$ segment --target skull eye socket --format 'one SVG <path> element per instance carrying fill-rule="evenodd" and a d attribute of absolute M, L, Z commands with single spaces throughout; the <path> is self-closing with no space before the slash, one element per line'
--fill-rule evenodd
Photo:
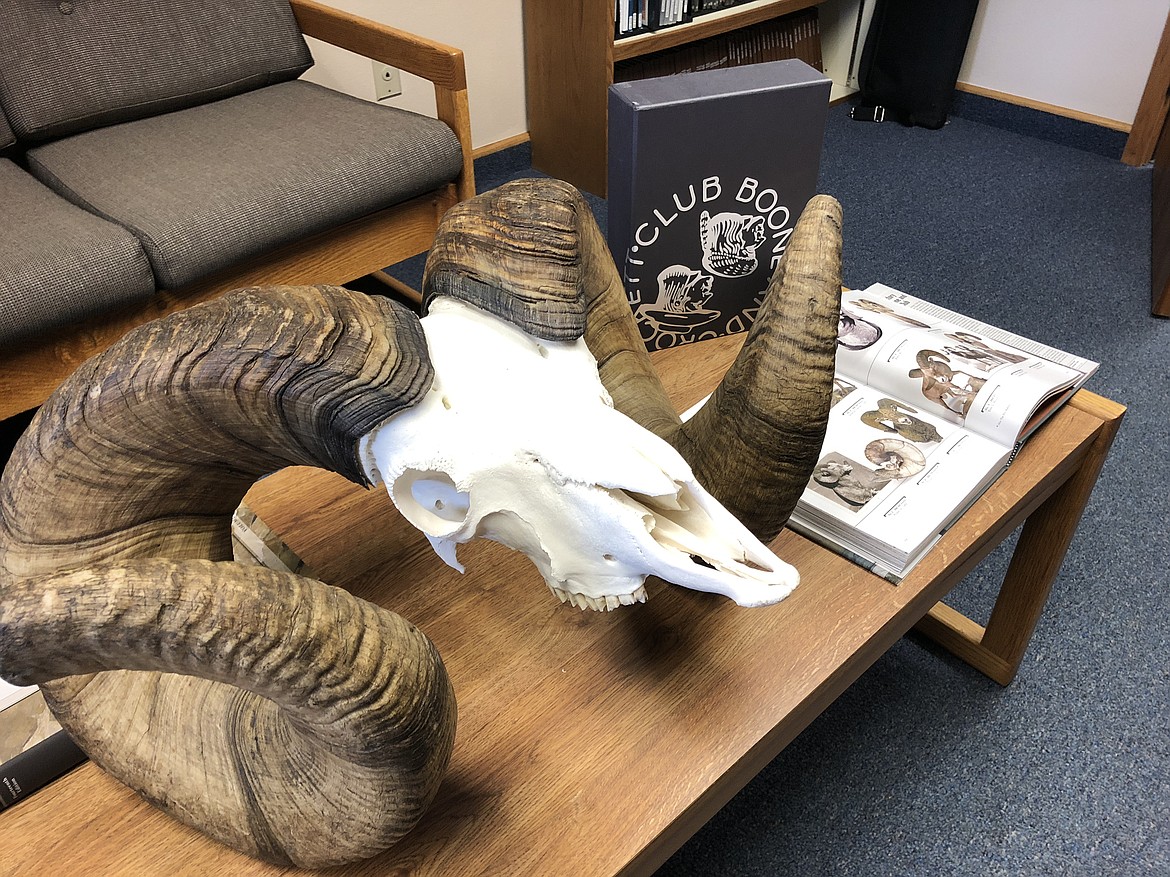
<path fill-rule="evenodd" d="M 394 503 L 411 524 L 430 536 L 447 536 L 455 532 L 467 518 L 470 505 L 469 494 L 460 490 L 448 475 L 440 471 L 407 469 L 396 479 L 392 491 Z"/>

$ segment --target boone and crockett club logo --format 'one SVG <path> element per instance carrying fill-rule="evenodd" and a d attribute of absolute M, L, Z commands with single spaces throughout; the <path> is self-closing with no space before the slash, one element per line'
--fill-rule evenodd
<path fill-rule="evenodd" d="M 648 347 L 661 349 L 747 329 L 755 319 L 770 278 L 785 249 L 792 230 L 792 213 L 776 190 L 747 175 L 730 186 L 718 176 L 709 176 L 670 195 L 665 207 L 655 207 L 635 229 L 627 249 L 623 274 L 627 295 Z"/>

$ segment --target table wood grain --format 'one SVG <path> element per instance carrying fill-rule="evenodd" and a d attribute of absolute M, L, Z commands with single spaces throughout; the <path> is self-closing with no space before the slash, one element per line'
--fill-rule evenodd
<path fill-rule="evenodd" d="M 468 574 L 461 576 L 436 559 L 424 537 L 401 519 L 381 488 L 367 492 L 321 470 L 290 469 L 259 482 L 246 501 L 323 579 L 405 615 L 435 640 L 454 682 L 459 705 L 458 735 L 450 770 L 436 801 L 412 834 L 382 856 L 344 869 L 345 874 L 649 874 L 946 594 L 957 581 L 1077 472 L 1119 408 L 1085 393 L 1033 437 L 1014 463 L 901 585 L 894 586 L 786 530 L 772 547 L 802 572 L 801 585 L 776 606 L 745 610 L 725 599 L 650 580 L 648 603 L 601 614 L 559 604 L 526 558 L 497 545 L 479 542 L 459 549 Z M 0 815 L 0 863 L 12 874 L 276 874 L 288 871 L 246 858 L 169 819 L 88 764 Z M 721 376 L 742 339 L 733 337 L 657 353 L 656 363 L 679 410 L 700 399 Z"/>

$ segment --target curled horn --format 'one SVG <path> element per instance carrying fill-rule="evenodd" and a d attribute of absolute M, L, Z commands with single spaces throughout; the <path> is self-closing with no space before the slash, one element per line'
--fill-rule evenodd
<path fill-rule="evenodd" d="M 573 186 L 553 179 L 519 179 L 461 204 L 448 213 L 428 261 L 423 304 L 440 294 L 468 300 L 522 325 L 532 334 L 551 339 L 585 338 L 616 408 L 674 445 L 690 464 L 698 480 L 757 536 L 767 542 L 782 529 L 810 477 L 822 444 L 830 405 L 841 288 L 841 208 L 834 198 L 820 194 L 805 207 L 767 289 L 764 303 L 740 353 L 708 403 L 688 422 L 682 425 L 657 376 L 640 335 L 617 270 L 587 202 Z"/>
<path fill-rule="evenodd" d="M 293 464 L 321 465 L 361 482 L 356 442 L 375 425 L 418 400 L 434 379 L 418 319 L 401 307 L 333 287 L 242 290 L 139 329 L 77 371 L 39 412 L 0 480 L 0 669 L 6 679 L 40 684 L 54 713 L 96 763 L 166 811 L 232 847 L 274 862 L 319 867 L 363 858 L 385 849 L 413 826 L 437 791 L 453 745 L 456 708 L 450 682 L 432 642 L 398 615 L 310 579 L 232 563 L 230 515 L 259 475 Z"/>
<path fill-rule="evenodd" d="M 806 205 L 772 278 L 756 321 L 748 332 L 743 348 L 708 402 L 669 439 L 690 463 L 696 476 L 723 504 L 765 542 L 776 536 L 789 518 L 817 462 L 824 439 L 830 408 L 841 292 L 841 207 L 834 198 L 819 194 Z"/>
<path fill-rule="evenodd" d="M 608 248 L 585 199 L 572 185 L 555 179 L 520 179 L 458 204 L 446 213 L 428 259 L 424 279 L 424 308 L 438 295 L 462 299 L 524 328 L 529 334 L 549 340 L 574 340 L 583 336 L 598 365 L 600 377 L 618 409 L 663 438 L 678 427 L 679 419 L 650 362 Z"/>

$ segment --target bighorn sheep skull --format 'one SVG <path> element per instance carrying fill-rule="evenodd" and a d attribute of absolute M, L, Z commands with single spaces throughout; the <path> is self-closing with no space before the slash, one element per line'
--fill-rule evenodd
<path fill-rule="evenodd" d="M 239 850 L 279 863 L 318 867 L 366 858 L 390 846 L 416 823 L 437 792 L 454 743 L 456 711 L 452 686 L 434 644 L 404 618 L 315 580 L 231 563 L 231 515 L 256 477 L 287 465 L 319 465 L 366 485 L 375 471 L 451 562 L 455 543 L 474 533 L 514 544 L 531 555 L 554 588 L 589 606 L 639 598 L 640 575 L 650 572 L 756 604 L 786 593 L 793 575 L 724 514 L 722 505 L 763 543 L 778 534 L 818 459 L 831 392 L 840 289 L 840 212 L 835 200 L 818 196 L 804 210 L 742 351 L 709 402 L 683 425 L 653 370 L 611 259 L 584 198 L 566 183 L 522 179 L 459 205 L 446 214 L 427 261 L 423 321 L 401 306 L 329 286 L 245 289 L 141 327 L 80 367 L 41 408 L 0 479 L 0 676 L 17 683 L 39 683 L 56 717 L 98 765 L 171 814 Z M 497 412 L 446 348 L 467 352 L 489 339 L 502 370 L 491 395 L 506 398 L 513 381 L 539 380 L 511 426 L 534 431 L 514 445 L 450 445 L 451 460 L 437 457 L 460 417 Z M 577 566 L 581 544 L 556 544 L 539 517 L 564 518 L 567 509 L 537 498 L 530 506 L 504 500 L 467 459 L 508 476 L 561 480 L 598 517 L 601 539 Z M 602 438 L 580 431 L 575 405 L 543 419 L 533 411 L 570 392 L 588 401 Z M 439 441 L 428 453 L 417 453 L 417 441 Z M 539 468 L 527 464 L 532 449 L 543 457 Z M 526 372 L 539 359 L 544 376 Z"/>
<path fill-rule="evenodd" d="M 584 341 L 539 341 L 510 323 L 457 300 L 448 297 L 434 302 L 422 323 L 436 377 L 429 391 L 416 406 L 394 416 L 365 439 L 367 473 L 385 483 L 398 510 L 429 537 L 439 556 L 462 572 L 454 546 L 482 536 L 527 554 L 558 598 L 583 608 L 610 609 L 647 599 L 643 583 L 649 573 L 679 585 L 725 594 L 746 607 L 774 603 L 788 594 L 798 581 L 796 570 L 778 558 L 702 488 L 681 456 L 669 444 L 615 410 Z"/>

